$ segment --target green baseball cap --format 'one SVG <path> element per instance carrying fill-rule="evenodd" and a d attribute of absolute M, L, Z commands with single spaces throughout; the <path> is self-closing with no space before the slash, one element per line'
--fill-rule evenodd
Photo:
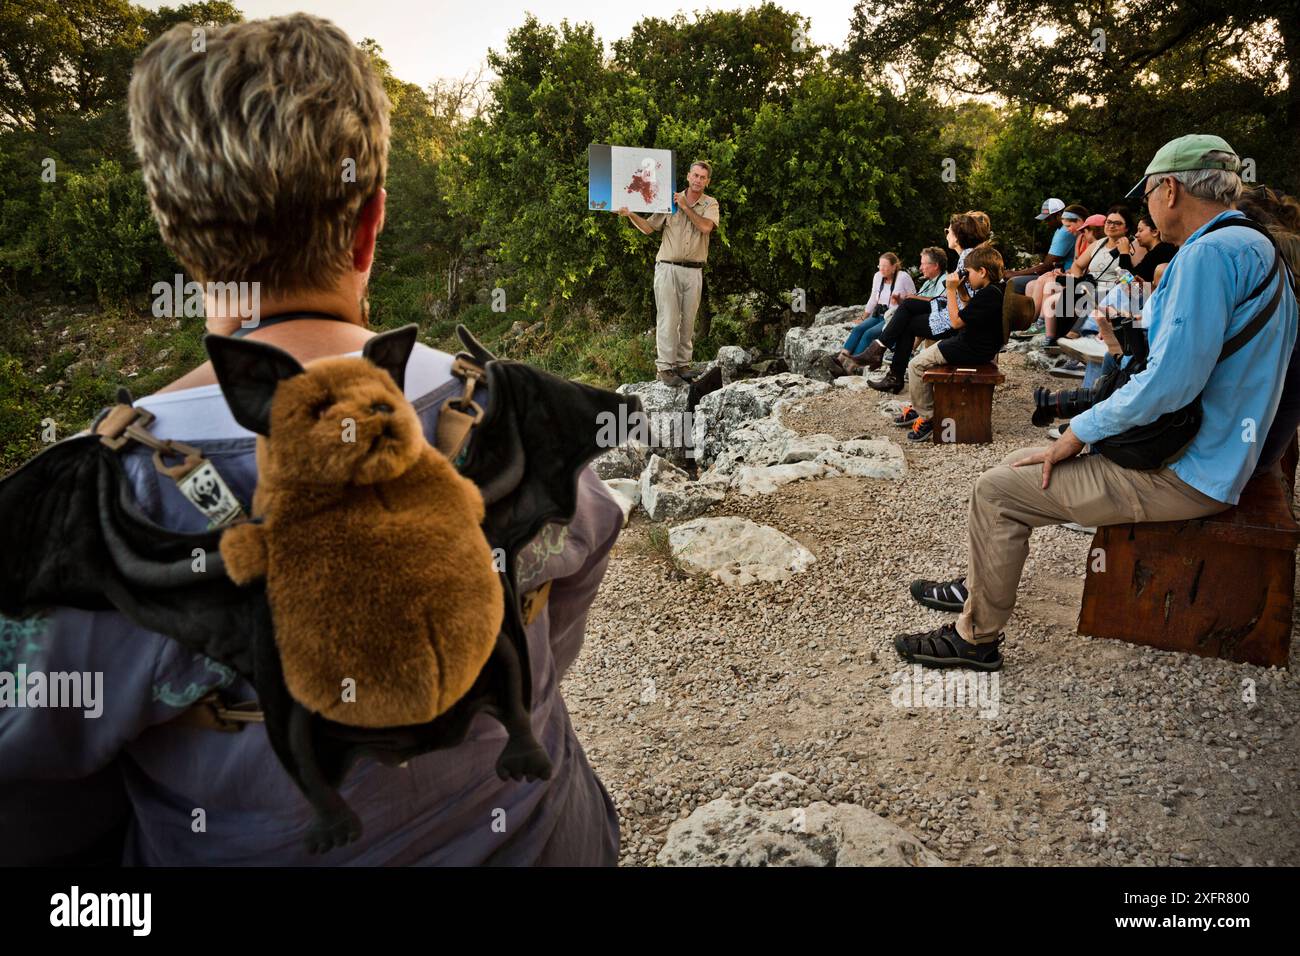
<path fill-rule="evenodd" d="M 1221 137 L 1209 134 L 1189 134 L 1170 141 L 1160 148 L 1147 167 L 1141 180 L 1126 194 L 1126 198 L 1134 196 L 1142 187 L 1148 178 L 1154 175 L 1205 169 L 1220 169 L 1237 172 L 1240 168 L 1240 160 L 1231 146 Z M 1232 160 L 1207 160 L 1203 158 L 1208 151 L 1222 151 L 1232 154 Z"/>

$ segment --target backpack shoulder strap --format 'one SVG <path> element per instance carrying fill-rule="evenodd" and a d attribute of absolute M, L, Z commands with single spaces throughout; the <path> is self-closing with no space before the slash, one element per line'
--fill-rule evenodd
<path fill-rule="evenodd" d="M 1253 220 L 1243 217 L 1231 217 L 1212 224 L 1202 235 L 1232 226 L 1238 226 L 1248 228 L 1265 236 L 1273 250 L 1273 263 L 1265 277 L 1241 303 L 1248 302 L 1258 296 L 1276 280 L 1274 292 L 1269 301 L 1242 330 L 1224 343 L 1217 361 L 1221 362 L 1237 352 L 1252 340 L 1270 320 L 1276 310 L 1281 298 L 1283 287 L 1288 280 L 1287 275 L 1279 275 L 1282 258 L 1273 236 L 1266 228 Z"/>

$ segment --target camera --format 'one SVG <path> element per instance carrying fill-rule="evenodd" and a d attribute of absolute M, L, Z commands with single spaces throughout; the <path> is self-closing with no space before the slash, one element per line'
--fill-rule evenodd
<path fill-rule="evenodd" d="M 1045 387 L 1037 387 L 1034 392 L 1034 410 L 1031 421 L 1036 427 L 1044 427 L 1059 418 L 1068 419 L 1091 408 L 1095 400 L 1093 388 L 1078 388 L 1055 392 Z"/>
<path fill-rule="evenodd" d="M 957 271 L 957 275 L 961 283 L 965 284 L 968 282 L 969 272 L 966 268 L 959 268 Z"/>

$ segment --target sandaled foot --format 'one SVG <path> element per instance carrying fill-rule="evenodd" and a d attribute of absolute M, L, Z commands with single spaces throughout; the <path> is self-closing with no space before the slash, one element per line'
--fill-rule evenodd
<path fill-rule="evenodd" d="M 920 580 L 912 582 L 910 590 L 914 599 L 924 606 L 937 610 L 959 612 L 963 609 L 969 593 L 965 585 L 965 576 L 951 581 L 943 582 Z"/>
<path fill-rule="evenodd" d="M 982 644 L 973 644 L 961 637 L 953 624 L 946 624 L 930 632 L 896 636 L 894 643 L 897 651 L 906 662 L 933 667 L 959 667 L 987 671 L 996 671 L 1002 667 L 1003 659 L 998 647 L 1002 640 L 1001 634 L 996 641 Z"/>

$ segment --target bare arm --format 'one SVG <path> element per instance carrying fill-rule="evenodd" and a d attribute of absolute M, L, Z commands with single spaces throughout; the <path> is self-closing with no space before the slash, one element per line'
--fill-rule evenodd
<path fill-rule="evenodd" d="M 642 233 L 648 235 L 652 234 L 654 230 L 647 221 L 635 213 L 630 211 L 627 207 L 623 207 L 618 210 L 618 216 L 629 219 L 632 224 Z"/>

